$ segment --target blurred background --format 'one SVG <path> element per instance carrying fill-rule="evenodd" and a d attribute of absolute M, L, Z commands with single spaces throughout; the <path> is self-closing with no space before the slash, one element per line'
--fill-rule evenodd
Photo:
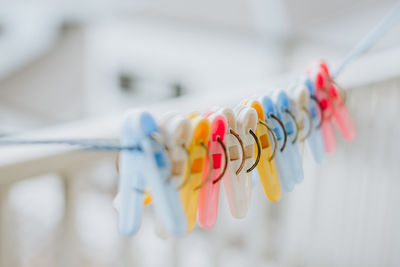
<path fill-rule="evenodd" d="M 274 80 L 292 73 L 302 73 L 311 59 L 323 58 L 330 63 L 338 63 L 345 55 L 390 9 L 397 1 L 353 0 L 322 1 L 318 0 L 148 0 L 38 1 L 0 1 L 0 136 L 9 136 L 39 131 L 48 135 L 55 126 L 66 136 L 94 120 L 98 122 L 113 114 L 121 114 L 128 108 L 169 103 L 177 98 L 235 90 L 262 81 Z M 0 152 L 0 266 L 245 266 L 400 266 L 400 214 L 398 210 L 400 177 L 397 152 L 400 148 L 398 118 L 400 95 L 400 70 L 389 78 L 383 74 L 389 70 L 391 59 L 399 58 L 400 24 L 397 24 L 369 53 L 386 62 L 387 70 L 377 63 L 374 67 L 381 77 L 378 81 L 356 85 L 350 88 L 348 103 L 359 132 L 358 140 L 350 145 L 339 141 L 337 154 L 327 158 L 321 166 L 315 165 L 306 150 L 304 162 L 306 180 L 291 194 L 285 195 L 282 201 L 272 204 L 266 201 L 260 186 L 256 185 L 250 212 L 244 220 L 235 220 L 230 216 L 225 197 L 221 196 L 219 220 L 212 230 L 197 229 L 182 238 L 165 240 L 158 237 L 151 205 L 147 207 L 140 233 L 132 238 L 123 238 L 117 233 L 116 214 L 111 203 L 116 191 L 115 155 L 100 156 L 84 166 L 56 169 L 56 161 L 47 160 L 48 173 L 22 171 L 31 169 L 39 155 L 29 154 L 30 165 L 18 165 L 18 172 L 2 171 L 1 167 L 26 162 L 27 150 L 20 150 L 16 155 Z"/>

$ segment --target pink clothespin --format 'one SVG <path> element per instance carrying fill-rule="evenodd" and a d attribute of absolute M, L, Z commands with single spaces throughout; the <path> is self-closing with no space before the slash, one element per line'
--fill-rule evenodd
<path fill-rule="evenodd" d="M 326 153 L 333 153 L 336 146 L 336 142 L 332 122 L 332 118 L 344 139 L 348 141 L 354 140 L 356 136 L 356 130 L 348 111 L 341 93 L 338 86 L 334 81 L 330 75 L 326 63 L 322 61 L 318 61 L 309 66 L 308 74 L 312 79 L 315 85 L 316 91 L 316 97 L 318 100 L 323 113 L 321 129 L 323 134 L 325 149 Z"/>
<path fill-rule="evenodd" d="M 333 119 L 339 131 L 344 139 L 348 141 L 353 141 L 356 137 L 356 129 L 347 108 L 345 104 L 345 100 L 342 93 L 343 92 L 337 84 L 330 75 L 328 68 L 325 62 L 321 61 L 320 64 L 321 71 L 321 75 L 323 78 L 323 82 L 330 98 L 333 106 Z"/>
<path fill-rule="evenodd" d="M 314 62 L 308 69 L 307 73 L 310 77 L 315 85 L 316 92 L 315 95 L 319 103 L 322 113 L 321 121 L 322 120 L 321 126 L 321 130 L 324 142 L 325 151 L 328 155 L 334 152 L 336 147 L 336 141 L 335 137 L 332 123 L 331 119 L 333 112 L 332 104 L 326 89 L 325 90 L 325 85 L 323 76 L 321 73 L 321 67 L 319 62 Z"/>
<path fill-rule="evenodd" d="M 317 61 L 312 65 L 311 70 L 312 76 L 314 80 L 317 93 L 317 98 L 319 101 L 324 114 L 322 125 L 322 131 L 324 135 L 325 144 L 328 153 L 334 151 L 334 137 L 331 119 L 332 118 L 340 133 L 346 141 L 351 141 L 355 139 L 357 135 L 356 129 L 344 101 L 344 98 L 339 86 L 338 86 L 329 73 L 326 63 L 322 61 Z"/>
<path fill-rule="evenodd" d="M 198 222 L 201 227 L 206 228 L 211 228 L 215 223 L 217 218 L 220 187 L 221 181 L 227 168 L 228 163 L 228 159 L 226 147 L 224 143 L 224 140 L 227 127 L 227 119 L 222 113 L 209 111 L 202 115 L 208 118 L 211 124 L 211 132 L 208 144 L 208 149 L 213 158 L 212 166 L 206 157 L 203 175 L 203 183 L 205 183 L 200 190 L 198 213 Z M 208 178 L 209 168 L 212 168 L 212 173 L 209 180 L 205 181 Z"/>

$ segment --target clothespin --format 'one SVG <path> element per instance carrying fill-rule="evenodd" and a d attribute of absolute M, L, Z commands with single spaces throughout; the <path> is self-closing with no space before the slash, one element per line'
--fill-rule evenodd
<path fill-rule="evenodd" d="M 240 104 L 233 109 L 227 108 L 220 108 L 218 111 L 222 113 L 226 116 L 228 123 L 225 139 L 229 158 L 229 163 L 227 171 L 223 177 L 224 189 L 228 202 L 231 213 L 235 218 L 243 218 L 247 213 L 251 201 L 252 183 L 252 176 L 251 169 L 254 164 L 253 152 L 254 150 L 254 139 L 250 132 L 255 133 L 257 122 L 257 114 L 255 110 L 244 105 Z"/>
<path fill-rule="evenodd" d="M 307 74 L 313 82 L 315 87 L 315 96 L 319 103 L 320 108 L 322 112 L 322 116 L 321 125 L 320 125 L 324 143 L 325 151 L 328 155 L 329 154 L 333 153 L 336 147 L 336 141 L 335 137 L 331 117 L 332 119 L 333 113 L 333 107 L 331 99 L 328 92 L 326 88 L 327 83 L 325 83 L 324 78 L 326 76 L 321 74 L 321 66 L 318 62 L 314 62 L 309 68 Z"/>
<path fill-rule="evenodd" d="M 191 134 L 192 136 L 190 121 L 189 119 L 178 113 L 174 112 L 169 112 L 161 118 L 160 123 L 160 130 L 161 132 L 167 147 L 167 152 L 171 162 L 171 171 L 170 182 L 175 183 L 175 187 L 176 185 L 179 190 L 184 184 L 184 178 L 183 176 L 185 164 L 188 154 L 187 147 L 190 140 Z M 145 204 L 149 204 L 151 201 L 151 195 L 148 200 L 145 199 Z"/>
<path fill-rule="evenodd" d="M 281 188 L 283 192 L 289 192 L 293 191 L 295 185 L 295 181 L 293 177 L 290 163 L 288 160 L 288 156 L 286 152 L 287 138 L 283 123 L 280 119 L 280 115 L 277 110 L 271 98 L 267 96 L 263 96 L 265 97 L 260 97 L 260 102 L 262 103 L 263 107 L 265 113 L 266 121 L 270 126 L 273 130 L 276 137 L 277 143 L 274 145 L 279 147 L 277 147 L 274 159 L 276 166 L 280 183 Z"/>
<path fill-rule="evenodd" d="M 320 74 L 321 78 L 317 78 L 319 82 L 318 87 L 324 88 L 327 92 L 330 98 L 332 103 L 333 113 L 333 120 L 338 129 L 342 136 L 346 141 L 353 141 L 356 137 L 356 130 L 353 122 L 346 106 L 344 96 L 343 97 L 344 90 L 341 90 L 337 83 L 333 79 L 330 74 L 327 66 L 325 62 L 321 61 L 319 62 L 320 68 Z"/>
<path fill-rule="evenodd" d="M 296 119 L 297 123 L 297 137 L 296 142 L 299 148 L 300 154 L 303 155 L 304 147 L 304 143 L 309 137 L 313 128 L 311 124 L 312 124 L 312 117 L 310 112 L 308 109 L 308 101 L 310 97 L 309 92 L 307 87 L 297 79 L 296 81 L 289 85 L 286 89 L 287 94 L 290 100 L 290 104 L 292 108 L 292 112 Z"/>
<path fill-rule="evenodd" d="M 211 228 L 215 223 L 217 219 L 220 187 L 221 181 L 227 169 L 228 159 L 227 150 L 224 141 L 227 128 L 227 119 L 223 114 L 211 111 L 203 114 L 203 116 L 207 117 L 211 124 L 211 128 L 210 137 L 208 141 L 208 151 L 212 156 L 212 163 L 206 158 L 204 167 L 202 184 L 204 185 L 200 189 L 198 217 L 198 222 L 201 227 L 206 228 Z M 210 169 L 211 167 L 211 176 L 209 176 Z"/>
<path fill-rule="evenodd" d="M 323 136 L 324 136 L 325 149 L 327 153 L 332 153 L 335 148 L 335 139 L 331 119 L 332 117 L 339 131 L 345 140 L 350 141 L 354 140 L 356 136 L 356 130 L 348 111 L 342 94 L 339 89 L 339 87 L 331 77 L 326 63 L 322 61 L 319 61 L 310 66 L 309 72 L 314 82 L 316 89 L 316 94 L 324 114 L 323 118 L 322 127 Z"/>
<path fill-rule="evenodd" d="M 260 102 L 256 100 L 246 100 L 242 102 L 242 103 L 256 110 L 258 118 L 258 121 L 255 134 L 256 135 L 257 145 L 260 149 L 260 151 L 255 151 L 254 154 L 256 160 L 256 164 L 258 160 L 257 169 L 261 183 L 262 183 L 264 191 L 266 195 L 270 201 L 276 201 L 280 200 L 281 196 L 281 189 L 280 185 L 277 171 L 274 158 L 275 154 L 271 145 L 269 133 L 273 136 L 275 141 L 277 140 L 272 129 L 265 121 L 265 114 L 262 106 Z M 275 143 L 275 148 L 276 150 L 277 141 Z"/>
<path fill-rule="evenodd" d="M 187 148 L 189 144 L 190 140 L 192 136 L 192 130 L 190 120 L 182 115 L 174 112 L 170 112 L 163 117 L 160 121 L 160 126 L 161 132 L 167 144 L 168 148 L 168 154 L 171 161 L 171 175 L 170 179 L 178 188 L 183 186 L 185 181 L 185 177 L 183 177 L 185 168 L 185 163 L 187 162 L 188 152 Z"/>
<path fill-rule="evenodd" d="M 322 110 L 319 105 L 316 95 L 315 88 L 313 82 L 309 78 L 305 77 L 301 77 L 299 81 L 301 85 L 302 84 L 307 88 L 310 95 L 307 107 L 312 118 L 312 123 L 310 123 L 310 127 L 312 127 L 312 131 L 307 139 L 308 144 L 313 156 L 315 162 L 320 163 L 324 160 L 325 154 L 323 138 L 321 130 L 321 126 L 323 118 L 322 114 Z"/>
<path fill-rule="evenodd" d="M 193 134 L 190 140 L 188 148 L 188 158 L 189 164 L 186 164 L 184 175 L 187 180 L 181 190 L 181 200 L 186 216 L 188 225 L 187 226 L 187 231 L 191 231 L 196 223 L 196 217 L 198 208 L 199 194 L 199 190 L 202 185 L 202 181 L 205 159 L 213 161 L 208 151 L 208 146 L 207 146 L 210 134 L 210 124 L 209 119 L 194 113 L 189 115 Z"/>
<path fill-rule="evenodd" d="M 176 235 L 183 233 L 186 228 L 186 221 L 176 188 L 171 186 L 166 186 L 170 172 L 170 163 L 164 145 L 156 138 L 160 133 L 157 125 L 152 116 L 148 112 L 138 111 L 127 115 L 124 120 L 121 132 L 121 141 L 122 145 L 136 145 L 141 147 L 141 151 L 121 151 L 119 162 L 120 177 L 119 182 L 120 206 L 119 213 L 119 228 L 121 233 L 125 235 L 132 235 L 139 229 L 143 207 L 144 191 L 145 183 L 151 187 L 155 209 L 157 214 L 164 224 L 166 228 L 171 234 Z"/>
<path fill-rule="evenodd" d="M 298 123 L 296 117 L 295 110 L 291 105 L 289 97 L 285 91 L 281 90 L 276 90 L 273 96 L 276 108 L 277 116 L 282 122 L 284 126 L 282 129 L 286 131 L 287 139 L 286 145 L 282 151 L 289 167 L 291 178 L 297 183 L 301 183 L 304 178 L 304 174 L 302 165 L 302 161 L 299 150 L 298 145 L 299 135 Z"/>
<path fill-rule="evenodd" d="M 175 188 L 179 191 L 184 185 L 187 180 L 184 176 L 185 164 L 189 164 L 188 157 L 188 152 L 187 148 L 192 136 L 192 132 L 190 120 L 177 112 L 169 112 L 160 119 L 160 129 L 163 137 L 166 143 L 167 149 L 166 149 L 171 162 L 171 175 L 166 185 Z M 158 236 L 164 239 L 168 237 L 168 233 L 158 219 L 156 225 L 156 232 Z"/>

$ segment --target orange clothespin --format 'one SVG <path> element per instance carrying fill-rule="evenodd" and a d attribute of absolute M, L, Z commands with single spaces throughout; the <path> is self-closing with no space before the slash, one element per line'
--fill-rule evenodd
<path fill-rule="evenodd" d="M 210 123 L 208 119 L 195 113 L 189 115 L 192 128 L 192 137 L 188 147 L 188 152 L 189 156 L 188 158 L 189 164 L 186 164 L 184 175 L 187 180 L 181 190 L 181 199 L 187 220 L 187 231 L 191 231 L 195 225 L 198 207 L 199 195 L 199 190 L 202 186 L 203 168 L 204 170 L 205 157 L 210 157 L 207 146 L 210 134 Z"/>
<path fill-rule="evenodd" d="M 259 163 L 257 165 L 257 169 L 261 183 L 262 183 L 264 191 L 266 195 L 270 201 L 276 201 L 280 200 L 281 196 L 281 189 L 278 177 L 277 169 L 275 163 L 274 158 L 276 151 L 277 142 L 276 137 L 272 129 L 265 121 L 265 114 L 262 105 L 259 101 L 255 100 L 246 100 L 242 103 L 256 110 L 258 117 L 258 121 L 256 130 L 255 135 L 259 141 L 258 145 L 260 149 L 260 154 L 256 150 L 254 156 Z M 272 136 L 275 144 L 273 149 L 270 140 L 271 140 L 270 135 Z"/>

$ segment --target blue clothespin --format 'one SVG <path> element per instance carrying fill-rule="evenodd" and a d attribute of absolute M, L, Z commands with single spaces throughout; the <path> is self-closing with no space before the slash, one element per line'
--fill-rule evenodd
<path fill-rule="evenodd" d="M 186 220 L 175 183 L 169 183 L 168 178 L 171 174 L 170 162 L 165 150 L 164 145 L 154 137 L 160 134 L 159 128 L 153 118 L 149 113 L 141 111 L 137 111 L 126 116 L 122 126 L 121 135 L 121 141 L 122 145 L 131 146 L 139 146 L 141 150 L 121 151 L 119 162 L 119 168 L 120 172 L 119 185 L 120 205 L 118 219 L 119 229 L 122 235 L 131 235 L 137 232 L 140 225 L 143 207 L 145 184 L 151 188 L 155 210 L 161 220 L 168 231 L 174 235 L 183 234 L 186 230 Z"/>
<path fill-rule="evenodd" d="M 285 192 L 289 192 L 293 191 L 295 184 L 295 180 L 292 174 L 291 167 L 288 154 L 286 150 L 287 141 L 284 140 L 284 131 L 278 121 L 280 120 L 281 116 L 276 108 L 274 103 L 270 96 L 264 96 L 259 99 L 262 104 L 265 114 L 266 119 L 266 123 L 272 127 L 277 139 L 278 143 L 277 142 L 278 147 L 276 150 L 275 159 L 275 163 L 277 168 L 281 189 Z M 284 149 L 281 150 L 282 146 Z M 285 148 L 283 146 L 285 143 Z"/>
<path fill-rule="evenodd" d="M 276 109 L 279 117 L 283 123 L 287 134 L 287 141 L 286 146 L 283 152 L 287 161 L 287 164 L 291 167 L 287 168 L 291 171 L 291 177 L 293 177 L 296 183 L 301 183 L 304 178 L 304 174 L 302 165 L 302 161 L 297 142 L 298 140 L 298 133 L 297 122 L 295 116 L 295 112 L 294 108 L 290 105 L 290 100 L 286 92 L 282 90 L 276 92 L 275 99 Z"/>
<path fill-rule="evenodd" d="M 308 109 L 311 115 L 312 119 L 312 124 L 313 128 L 310 135 L 307 139 L 309 147 L 312 153 L 314 159 L 316 163 L 320 163 L 324 160 L 325 152 L 322 134 L 320 127 L 322 118 L 321 109 L 319 108 L 319 104 L 315 97 L 315 88 L 313 83 L 310 78 L 304 77 L 300 78 L 300 83 L 304 84 L 307 87 L 310 94 L 310 98 L 308 102 Z"/>

